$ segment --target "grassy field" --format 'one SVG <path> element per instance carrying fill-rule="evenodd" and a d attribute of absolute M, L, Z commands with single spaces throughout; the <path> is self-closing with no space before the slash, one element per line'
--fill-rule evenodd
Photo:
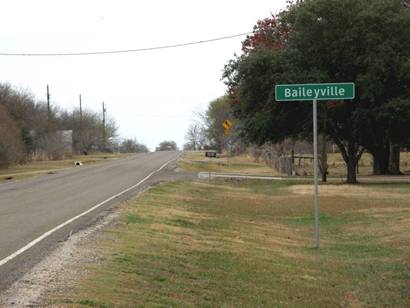
<path fill-rule="evenodd" d="M 35 161 L 25 164 L 13 166 L 7 169 L 0 169 L 0 183 L 4 181 L 11 180 L 18 180 L 33 176 L 39 175 L 60 170 L 74 167 L 74 161 L 81 161 L 84 165 L 96 163 L 112 159 L 115 159 L 126 156 L 126 154 L 111 153 L 94 153 L 87 155 L 74 155 L 71 157 L 60 160 Z"/>
<path fill-rule="evenodd" d="M 313 249 L 313 219 L 311 186 L 283 182 L 249 181 L 214 181 L 210 183 L 198 182 L 178 182 L 159 185 L 121 207 L 121 222 L 106 233 L 104 239 L 93 244 L 101 254 L 101 261 L 91 265 L 83 265 L 86 275 L 77 282 L 75 288 L 51 294 L 49 299 L 52 304 L 70 307 L 84 306 L 101 307 L 321 307 L 410 307 L 410 185 L 321 185 L 321 250 Z"/>
<path fill-rule="evenodd" d="M 334 177 L 345 176 L 346 174 L 346 166 L 341 154 L 337 153 L 329 153 L 328 155 L 329 175 Z M 358 164 L 358 175 L 362 176 L 373 175 L 373 160 L 372 156 L 368 153 L 364 153 L 361 158 Z M 410 174 L 410 152 L 402 152 L 400 158 L 400 168 L 403 173 Z M 312 164 L 310 160 L 304 162 L 304 166 L 298 170 L 299 174 L 303 174 L 312 175 Z M 298 165 L 298 160 L 296 160 L 296 164 Z"/>
<path fill-rule="evenodd" d="M 187 170 L 195 172 L 217 172 L 226 173 L 224 172 L 263 175 L 269 175 L 276 176 L 281 174 L 269 167 L 263 162 L 257 162 L 249 155 L 243 155 L 231 157 L 215 158 L 210 159 L 205 157 L 205 153 L 199 151 L 195 152 L 187 152 L 179 163 L 180 167 Z M 338 178 L 346 176 L 346 165 L 340 153 L 328 153 L 329 176 Z M 295 159 L 295 168 L 298 175 L 303 176 L 311 176 L 313 173 L 312 161 L 308 159 Z M 359 170 L 358 175 L 363 176 L 372 175 L 373 169 L 373 162 L 370 154 L 364 153 L 359 163 Z M 401 171 L 410 175 L 410 153 L 401 152 Z"/>

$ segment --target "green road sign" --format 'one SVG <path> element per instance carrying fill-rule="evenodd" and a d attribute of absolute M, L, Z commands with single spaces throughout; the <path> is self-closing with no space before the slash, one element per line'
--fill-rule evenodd
<path fill-rule="evenodd" d="M 315 247 L 319 249 L 320 235 L 319 201 L 318 198 L 319 193 L 318 188 L 318 162 L 317 139 L 317 100 L 341 100 L 354 99 L 355 95 L 355 87 L 354 83 L 322 83 L 320 84 L 293 84 L 275 85 L 275 97 L 276 101 L 302 101 L 309 100 L 313 101 L 313 140 L 314 160 L 313 164 L 314 170 L 314 198 L 315 220 Z"/>
<path fill-rule="evenodd" d="M 275 97 L 276 101 L 287 101 L 322 100 L 337 100 L 354 99 L 355 95 L 355 87 L 354 83 L 322 83 L 318 84 L 293 84 L 275 85 Z"/>

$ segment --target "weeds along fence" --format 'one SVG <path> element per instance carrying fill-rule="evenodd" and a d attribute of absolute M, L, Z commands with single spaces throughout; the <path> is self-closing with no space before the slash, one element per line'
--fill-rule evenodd
<path fill-rule="evenodd" d="M 282 174 L 284 174 L 290 176 L 295 175 L 294 163 L 293 162 L 292 158 L 287 156 L 276 156 L 278 157 L 273 157 L 271 160 L 271 165 L 273 169 Z"/>
<path fill-rule="evenodd" d="M 281 174 L 289 176 L 300 175 L 304 176 L 311 173 L 313 157 L 312 150 L 312 144 L 305 142 L 285 140 L 285 141 L 279 144 L 265 144 L 259 147 L 254 147 L 250 149 L 250 155 L 254 157 L 255 161 L 259 162 L 263 162 L 274 170 Z M 321 162 L 319 159 L 319 167 L 321 173 L 322 171 Z M 333 147 L 333 153 L 336 151 Z"/>
<path fill-rule="evenodd" d="M 279 145 L 265 144 L 264 146 L 251 148 L 250 153 L 258 163 L 262 161 L 276 171 L 282 174 L 290 176 L 295 175 L 294 160 L 292 155 L 287 155 L 283 146 Z"/>

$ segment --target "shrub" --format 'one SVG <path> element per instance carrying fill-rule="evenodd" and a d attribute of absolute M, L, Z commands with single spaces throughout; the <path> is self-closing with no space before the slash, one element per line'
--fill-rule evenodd
<path fill-rule="evenodd" d="M 15 163 L 21 161 L 24 157 L 24 148 L 22 142 L 21 134 L 19 129 L 4 107 L 0 105 L 0 168 L 6 168 Z"/>

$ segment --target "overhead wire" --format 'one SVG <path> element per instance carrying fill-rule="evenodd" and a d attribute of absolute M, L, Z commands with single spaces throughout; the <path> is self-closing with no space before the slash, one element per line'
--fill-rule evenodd
<path fill-rule="evenodd" d="M 32 52 L 26 53 L 14 53 L 0 52 L 0 56 L 38 56 L 42 57 L 49 56 L 80 56 L 101 55 L 114 54 L 129 53 L 133 53 L 151 51 L 158 50 L 183 47 L 201 44 L 208 43 L 230 39 L 247 35 L 251 34 L 253 32 L 247 32 L 243 33 L 237 34 L 232 35 L 209 39 L 197 41 L 188 42 L 184 43 L 179 43 L 167 45 L 163 45 L 150 47 L 132 49 L 112 50 L 101 51 L 81 52 L 72 52 L 50 53 L 36 53 Z"/>

